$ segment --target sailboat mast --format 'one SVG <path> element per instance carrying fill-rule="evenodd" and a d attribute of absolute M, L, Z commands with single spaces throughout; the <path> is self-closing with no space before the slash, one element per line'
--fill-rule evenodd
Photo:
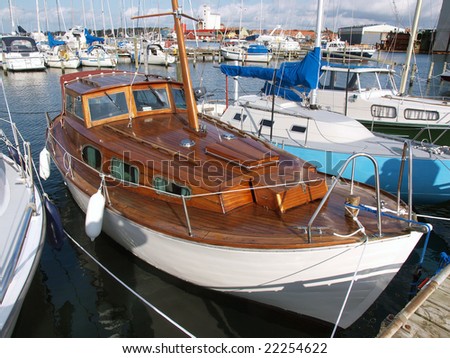
<path fill-rule="evenodd" d="M 179 9 L 178 0 L 172 0 L 173 14 L 174 21 L 177 38 L 180 62 L 181 69 L 183 82 L 185 87 L 185 96 L 188 112 L 189 124 L 192 129 L 197 132 L 199 131 L 199 126 L 197 110 L 197 106 L 194 95 L 191 78 L 190 78 L 187 55 L 184 40 L 184 34 L 182 30 L 181 21 L 181 10 Z"/>
<path fill-rule="evenodd" d="M 137 16 L 132 17 L 132 19 L 136 19 L 168 15 L 172 15 L 174 20 L 174 25 L 177 38 L 181 72 L 185 91 L 184 91 L 187 108 L 189 126 L 193 131 L 198 132 L 200 131 L 197 109 L 197 105 L 195 100 L 193 88 L 189 70 L 189 66 L 184 39 L 184 35 L 181 24 L 181 17 L 186 17 L 193 20 L 198 21 L 198 20 L 182 13 L 182 9 L 178 6 L 178 0 L 172 0 L 172 13 L 167 13 L 157 14 Z"/>
<path fill-rule="evenodd" d="M 39 35 L 41 32 L 40 22 L 39 17 L 39 0 L 36 0 L 36 8 L 37 24 L 37 31 Z"/>
<path fill-rule="evenodd" d="M 422 4 L 422 0 L 418 0 L 416 4 L 415 14 L 409 40 L 406 57 L 405 63 L 405 67 L 402 75 L 399 92 L 400 95 L 404 95 L 406 91 L 406 85 L 410 69 L 410 65 L 412 54 L 414 50 L 415 45 L 415 41 L 417 34 L 418 25 L 421 9 Z"/>
<path fill-rule="evenodd" d="M 316 33 L 315 46 L 316 48 L 321 46 L 321 33 L 323 18 L 323 0 L 318 0 L 317 18 L 316 29 Z M 317 90 L 318 84 L 316 83 L 314 88 L 311 90 L 310 103 L 311 108 L 313 108 L 317 107 Z M 317 70 L 319 73 L 320 71 L 320 65 L 319 63 Z"/>
<path fill-rule="evenodd" d="M 15 26 L 13 12 L 11 1 L 12 0 L 8 0 L 9 6 L 10 15 L 11 21 L 11 33 L 14 33 L 15 31 Z"/>

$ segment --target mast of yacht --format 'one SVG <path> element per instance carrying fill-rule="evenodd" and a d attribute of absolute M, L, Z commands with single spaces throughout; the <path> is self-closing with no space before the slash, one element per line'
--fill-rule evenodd
<path fill-rule="evenodd" d="M 39 0 L 36 0 L 36 8 L 37 24 L 37 31 L 40 36 L 41 31 L 39 15 Z"/>
<path fill-rule="evenodd" d="M 317 18 L 316 29 L 316 36 L 315 43 L 314 47 L 316 48 L 321 46 L 321 33 L 323 18 L 323 0 L 318 0 Z M 310 101 L 310 107 L 314 109 L 318 108 L 317 101 L 317 93 L 318 83 L 316 83 L 314 88 L 311 90 Z M 319 63 L 317 67 L 318 75 L 320 71 L 320 55 L 319 58 Z"/>
<path fill-rule="evenodd" d="M 10 14 L 11 22 L 11 32 L 12 34 L 15 33 L 15 26 L 13 12 L 11 0 L 8 0 Z"/>
<path fill-rule="evenodd" d="M 166 13 L 136 16 L 131 19 L 135 19 L 153 17 L 168 15 L 172 15 L 174 20 L 174 25 L 177 37 L 179 56 L 183 82 L 185 90 L 185 97 L 187 108 L 189 124 L 190 129 L 196 132 L 200 132 L 199 121 L 198 119 L 197 106 L 195 99 L 192 83 L 189 71 L 189 65 L 185 46 L 183 30 L 181 24 L 181 16 L 195 21 L 199 20 L 182 13 L 182 9 L 178 6 L 178 0 L 172 0 L 172 12 Z"/>
<path fill-rule="evenodd" d="M 399 91 L 399 95 L 404 95 L 406 91 L 406 85 L 410 69 L 410 65 L 412 54 L 414 50 L 415 44 L 415 40 L 417 35 L 418 23 L 420 15 L 422 3 L 422 0 L 417 0 L 413 24 L 411 31 L 407 50 L 405 63 L 405 67 L 402 74 L 400 86 Z"/>

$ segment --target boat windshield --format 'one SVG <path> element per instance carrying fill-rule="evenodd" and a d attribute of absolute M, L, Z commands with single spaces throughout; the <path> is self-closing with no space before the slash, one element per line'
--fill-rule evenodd
<path fill-rule="evenodd" d="M 135 99 L 136 108 L 138 112 L 147 111 L 157 110 L 169 108 L 169 103 L 168 96 L 166 88 L 156 88 L 148 87 L 148 88 L 136 90 L 133 91 L 134 101 Z"/>
<path fill-rule="evenodd" d="M 102 96 L 93 97 L 88 100 L 91 121 L 94 121 L 104 119 L 121 115 L 128 113 L 128 108 L 124 92 L 110 93 L 104 92 Z"/>
<path fill-rule="evenodd" d="M 174 88 L 173 87 L 172 92 L 174 98 L 175 104 L 177 108 L 185 109 L 187 108 L 185 98 L 184 90 L 181 88 Z"/>

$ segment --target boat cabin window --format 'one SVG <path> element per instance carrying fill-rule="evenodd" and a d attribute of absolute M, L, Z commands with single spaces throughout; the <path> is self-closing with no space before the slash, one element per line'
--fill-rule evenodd
<path fill-rule="evenodd" d="M 247 115 L 245 114 L 239 113 L 235 113 L 235 114 L 232 119 L 237 121 L 241 121 L 244 122 L 247 117 Z"/>
<path fill-rule="evenodd" d="M 88 99 L 88 104 L 90 113 L 91 121 L 94 122 L 98 120 L 104 119 L 121 115 L 128 114 L 128 108 L 125 93 L 123 92 L 109 93 L 105 91 L 102 96 L 93 97 Z"/>
<path fill-rule="evenodd" d="M 137 184 L 139 183 L 139 171 L 137 167 L 124 162 L 121 160 L 112 157 L 111 162 L 110 171 L 111 175 L 120 180 L 126 182 Z"/>
<path fill-rule="evenodd" d="M 190 196 L 191 194 L 191 189 L 187 187 L 168 180 L 162 177 L 156 176 L 153 179 L 153 186 L 159 193 L 163 192 L 184 196 Z"/>
<path fill-rule="evenodd" d="M 82 101 L 80 96 L 72 96 L 68 94 L 66 96 L 65 109 L 67 113 L 70 113 L 82 119 L 84 119 L 83 109 L 82 105 Z"/>
<path fill-rule="evenodd" d="M 435 121 L 439 120 L 439 112 L 435 111 L 423 110 L 408 108 L 409 109 L 405 109 L 404 114 L 405 119 L 412 120 L 426 120 Z"/>
<path fill-rule="evenodd" d="M 184 90 L 181 88 L 172 88 L 172 93 L 175 103 L 176 108 L 182 109 L 186 109 L 187 108 L 185 99 Z"/>
<path fill-rule="evenodd" d="M 327 71 L 319 78 L 320 88 L 324 89 L 339 90 L 346 90 L 344 89 L 353 90 L 358 90 L 358 77 L 356 73 L 352 73 L 333 71 Z"/>
<path fill-rule="evenodd" d="M 371 115 L 376 118 L 396 118 L 397 116 L 397 112 L 395 107 L 379 105 L 372 105 L 371 108 Z"/>
<path fill-rule="evenodd" d="M 156 110 L 165 109 L 170 107 L 169 102 L 168 96 L 166 88 L 155 88 L 149 87 L 144 89 L 134 90 L 133 93 L 137 111 L 149 111 Z"/>
<path fill-rule="evenodd" d="M 93 147 L 88 145 L 89 146 L 85 146 L 82 150 L 82 158 L 84 162 L 85 162 L 91 167 L 97 170 L 97 171 L 101 171 L 102 156 L 99 150 Z"/>

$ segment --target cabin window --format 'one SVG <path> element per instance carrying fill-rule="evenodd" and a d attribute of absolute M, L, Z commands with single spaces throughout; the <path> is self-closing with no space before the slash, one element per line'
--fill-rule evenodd
<path fill-rule="evenodd" d="M 97 171 L 101 171 L 102 156 L 99 150 L 93 147 L 88 145 L 89 146 L 85 146 L 82 150 L 82 158 L 84 162 L 85 162 L 91 167 L 97 170 Z"/>
<path fill-rule="evenodd" d="M 181 88 L 173 88 L 172 90 L 172 94 L 174 99 L 176 108 L 186 109 L 187 108 L 185 98 L 184 90 Z"/>
<path fill-rule="evenodd" d="M 88 103 L 91 117 L 91 121 L 99 120 L 126 114 L 128 113 L 128 108 L 124 92 L 110 93 L 104 92 L 104 95 L 99 97 L 89 98 Z"/>
<path fill-rule="evenodd" d="M 65 101 L 66 112 L 71 113 L 78 117 L 82 119 L 84 119 L 83 109 L 82 105 L 82 101 L 80 96 L 75 97 L 70 95 L 66 95 L 66 103 Z"/>
<path fill-rule="evenodd" d="M 266 119 L 262 119 L 260 122 L 260 126 L 263 126 L 272 127 L 274 122 L 271 120 Z"/>
<path fill-rule="evenodd" d="M 122 181 L 137 184 L 139 183 L 139 171 L 137 167 L 124 162 L 116 158 L 112 158 L 111 163 L 110 171 L 112 176 Z"/>
<path fill-rule="evenodd" d="M 396 118 L 397 116 L 397 112 L 395 107 L 378 105 L 372 105 L 371 108 L 371 114 L 373 117 L 380 118 Z"/>
<path fill-rule="evenodd" d="M 190 196 L 191 194 L 191 189 L 187 187 L 161 177 L 157 176 L 156 175 L 153 179 L 153 187 L 161 193 L 162 192 L 170 193 L 172 194 L 184 196 Z"/>
<path fill-rule="evenodd" d="M 291 129 L 292 132 L 297 132 L 302 133 L 306 132 L 306 127 L 297 125 L 293 125 Z"/>
<path fill-rule="evenodd" d="M 436 111 L 423 110 L 411 109 L 405 109 L 404 114 L 405 119 L 412 120 L 426 120 L 435 121 L 439 120 L 439 113 Z"/>
<path fill-rule="evenodd" d="M 133 94 L 137 110 L 138 111 L 149 111 L 169 108 L 169 102 L 167 92 L 165 88 L 155 89 L 150 87 L 145 89 L 139 90 L 134 90 Z"/>
<path fill-rule="evenodd" d="M 234 118 L 233 116 L 233 120 L 240 121 L 240 122 L 244 122 L 246 120 L 247 116 L 246 114 L 240 113 L 235 113 Z"/>

